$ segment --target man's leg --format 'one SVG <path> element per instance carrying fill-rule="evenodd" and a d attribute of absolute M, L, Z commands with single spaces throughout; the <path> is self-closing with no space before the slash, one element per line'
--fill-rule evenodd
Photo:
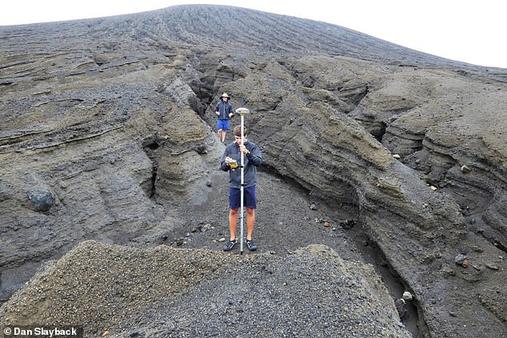
<path fill-rule="evenodd" d="M 247 234 L 246 239 L 248 240 L 252 240 L 255 221 L 255 209 L 251 208 L 246 208 L 247 220 Z"/>
<path fill-rule="evenodd" d="M 230 240 L 235 240 L 236 238 L 236 226 L 238 218 L 238 208 L 234 208 L 234 209 L 231 208 L 229 212 L 229 224 L 230 236 Z"/>
<path fill-rule="evenodd" d="M 217 135 L 220 141 L 221 139 L 222 141 L 222 129 L 218 129 L 217 134 Z"/>
<path fill-rule="evenodd" d="M 230 121 L 228 120 L 223 120 L 222 131 L 222 139 L 221 139 L 223 143 L 225 143 L 226 135 L 227 132 L 230 128 Z"/>

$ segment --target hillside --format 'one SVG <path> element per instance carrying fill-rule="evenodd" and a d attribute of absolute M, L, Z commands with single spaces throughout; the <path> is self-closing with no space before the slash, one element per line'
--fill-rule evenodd
<path fill-rule="evenodd" d="M 97 19 L 0 28 L 0 299 L 9 307 L 9 299 L 47 261 L 61 257 L 87 239 L 149 249 L 159 244 L 209 250 L 222 258 L 220 239 L 227 233 L 227 177 L 217 166 L 224 148 L 215 135 L 214 105 L 223 91 L 230 93 L 234 107 L 246 106 L 253 112 L 247 119 L 251 139 L 262 148 L 264 161 L 259 178 L 259 205 L 256 232 L 262 254 L 272 252 L 279 260 L 310 244 L 326 244 L 345 260 L 372 264 L 396 300 L 408 289 L 415 297 L 403 322 L 414 336 L 500 337 L 505 327 L 507 296 L 504 286 L 507 212 L 507 99 L 506 70 L 468 65 L 414 51 L 339 26 L 232 7 L 208 6 L 179 6 L 145 13 Z M 357 279 L 364 278 L 362 270 L 357 270 Z"/>

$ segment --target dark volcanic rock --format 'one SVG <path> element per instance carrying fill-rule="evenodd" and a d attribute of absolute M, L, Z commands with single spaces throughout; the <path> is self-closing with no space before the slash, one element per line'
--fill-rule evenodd
<path fill-rule="evenodd" d="M 349 232 L 364 232 L 386 257 L 386 263 L 412 292 L 418 304 L 420 333 L 433 336 L 498 336 L 504 328 L 505 293 L 501 287 L 506 277 L 504 256 L 507 245 L 507 141 L 507 100 L 506 71 L 464 64 L 417 52 L 333 25 L 237 8 L 206 6 L 181 6 L 135 15 L 58 23 L 0 27 L 0 66 L 0 266 L 2 299 L 28 279 L 38 263 L 61 255 L 84 239 L 143 246 L 159 242 L 161 238 L 183 238 L 175 230 L 191 231 L 188 220 L 198 214 L 202 222 L 219 224 L 226 221 L 226 198 L 219 185 L 217 161 L 224 149 L 214 134 L 214 105 L 223 90 L 231 94 L 235 107 L 246 106 L 253 112 L 246 118 L 252 138 L 263 150 L 267 177 L 281 177 L 313 200 L 321 199 L 340 213 L 346 208 L 355 214 L 342 217 L 358 223 Z M 260 203 L 272 214 L 319 212 L 297 194 L 281 201 L 260 182 L 258 189 L 270 198 Z M 263 219 L 282 220 L 260 214 L 258 224 L 273 231 L 263 239 L 282 245 L 288 241 L 285 225 L 262 224 Z M 464 269 L 453 262 L 457 252 L 479 246 L 481 251 L 466 251 L 471 267 Z M 301 239 L 298 228 L 307 228 L 308 220 L 290 218 L 294 238 Z M 45 192 L 28 201 L 27 193 L 42 185 Z"/>
<path fill-rule="evenodd" d="M 55 197 L 51 191 L 39 189 L 30 190 L 27 194 L 29 200 L 36 211 L 48 211 L 53 205 L 55 201 Z"/>

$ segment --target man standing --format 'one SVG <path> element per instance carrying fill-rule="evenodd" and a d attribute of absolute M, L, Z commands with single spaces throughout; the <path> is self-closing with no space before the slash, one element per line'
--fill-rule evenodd
<path fill-rule="evenodd" d="M 221 97 L 216 107 L 215 113 L 218 117 L 217 126 L 218 131 L 217 133 L 220 140 L 223 144 L 225 141 L 226 133 L 230 128 L 229 119 L 234 115 L 231 103 L 229 101 L 229 96 L 224 92 Z"/>
<path fill-rule="evenodd" d="M 253 240 L 253 233 L 255 221 L 256 197 L 256 167 L 262 163 L 262 155 L 260 150 L 254 143 L 246 140 L 247 130 L 244 126 L 244 141 L 242 146 L 241 142 L 241 126 L 236 126 L 233 131 L 235 137 L 235 141 L 227 146 L 221 159 L 221 169 L 225 171 L 229 171 L 229 180 L 230 184 L 229 193 L 229 220 L 230 240 L 224 244 L 223 251 L 231 251 L 237 242 L 236 235 L 236 227 L 240 205 L 240 198 L 241 174 L 240 161 L 241 151 L 244 155 L 244 203 L 246 208 L 247 220 L 247 227 L 246 246 L 250 251 L 254 251 L 258 248 Z"/>

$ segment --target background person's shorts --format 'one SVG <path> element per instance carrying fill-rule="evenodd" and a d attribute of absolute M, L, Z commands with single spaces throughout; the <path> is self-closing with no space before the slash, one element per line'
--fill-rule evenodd
<path fill-rule="evenodd" d="M 256 207 L 256 185 L 244 188 L 244 207 L 249 208 L 255 209 Z M 240 188 L 236 188 L 230 187 L 229 192 L 229 206 L 232 210 L 240 207 L 240 198 L 241 194 L 240 192 Z"/>
<path fill-rule="evenodd" d="M 220 130 L 229 130 L 230 128 L 230 121 L 227 119 L 218 119 L 217 122 L 217 129 Z"/>

